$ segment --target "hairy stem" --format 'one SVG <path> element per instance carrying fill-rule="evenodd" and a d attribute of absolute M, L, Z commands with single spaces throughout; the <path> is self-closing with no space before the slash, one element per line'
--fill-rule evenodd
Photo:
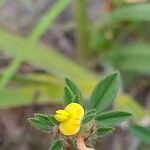
<path fill-rule="evenodd" d="M 81 134 L 82 133 L 78 133 L 76 142 L 78 150 L 95 150 L 87 147 L 86 147 L 83 137 Z"/>

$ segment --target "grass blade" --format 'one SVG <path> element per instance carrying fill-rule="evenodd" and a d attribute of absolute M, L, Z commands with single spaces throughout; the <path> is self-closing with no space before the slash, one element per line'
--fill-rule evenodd
<path fill-rule="evenodd" d="M 53 74 L 58 77 L 64 78 L 65 77 L 71 76 L 74 80 L 80 79 L 84 84 L 85 80 L 88 84 L 95 84 L 96 82 L 97 76 L 84 68 L 79 66 L 75 63 L 69 59 L 66 59 L 65 57 L 58 53 L 54 49 L 45 47 L 45 46 L 38 44 L 33 46 L 24 58 L 25 61 L 39 68 L 41 68 L 48 72 Z M 28 44 L 27 43 L 27 39 L 23 38 L 20 37 L 15 35 L 11 35 L 10 33 L 6 32 L 0 30 L 0 43 L 1 47 L 0 52 L 14 56 L 16 56 L 18 52 L 19 53 L 23 53 L 25 49 L 24 50 L 24 45 Z M 57 59 L 57 64 L 56 62 Z"/>
<path fill-rule="evenodd" d="M 18 54 L 20 55 L 16 55 L 15 59 L 11 62 L 10 66 L 5 70 L 4 75 L 0 82 L 0 89 L 5 87 L 8 82 L 10 81 L 13 76 L 24 59 L 25 56 L 28 51 L 33 48 L 33 45 L 39 40 L 42 35 L 47 29 L 49 27 L 50 27 L 56 18 L 65 8 L 70 2 L 72 0 L 58 0 L 55 4 L 52 9 L 49 10 L 45 16 L 43 16 L 41 20 L 34 29 L 30 36 L 29 37 L 27 41 L 29 41 L 24 45 L 26 45 L 25 47 L 26 51 L 21 51 L 23 52 Z"/>
<path fill-rule="evenodd" d="M 103 18 L 103 22 L 104 24 L 106 23 L 110 24 L 117 23 L 123 21 L 145 21 L 149 22 L 150 20 L 149 13 L 150 15 L 150 3 L 145 3 L 141 4 L 129 5 L 120 7 L 112 11 L 110 15 L 106 16 Z"/>

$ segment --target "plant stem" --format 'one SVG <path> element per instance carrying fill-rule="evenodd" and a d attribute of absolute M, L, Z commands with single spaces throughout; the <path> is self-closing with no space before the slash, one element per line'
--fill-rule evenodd
<path fill-rule="evenodd" d="M 77 136 L 77 140 L 76 141 L 78 150 L 95 150 L 87 147 L 86 146 L 84 140 L 80 132 L 79 134 L 78 132 Z"/>
<path fill-rule="evenodd" d="M 90 32 L 90 26 L 88 17 L 87 12 L 87 3 L 86 5 L 87 1 L 85 0 L 76 0 L 75 3 L 75 11 L 76 27 L 76 36 L 77 44 L 78 58 L 81 63 L 84 63 L 87 58 L 89 57 L 90 53 L 90 40 L 89 36 Z"/>

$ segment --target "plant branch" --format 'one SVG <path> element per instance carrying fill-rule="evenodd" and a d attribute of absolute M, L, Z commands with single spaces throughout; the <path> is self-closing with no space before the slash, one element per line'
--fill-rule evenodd
<path fill-rule="evenodd" d="M 95 150 L 87 147 L 86 146 L 84 140 L 81 134 L 82 133 L 78 133 L 76 142 L 78 150 Z"/>

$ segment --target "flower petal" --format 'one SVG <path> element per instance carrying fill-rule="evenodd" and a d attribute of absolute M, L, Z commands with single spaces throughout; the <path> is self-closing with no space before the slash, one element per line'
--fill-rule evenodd
<path fill-rule="evenodd" d="M 77 133 L 79 131 L 80 127 L 80 121 L 78 120 L 72 119 L 68 119 L 67 121 L 60 123 L 59 128 L 61 132 L 65 135 L 69 135 L 67 136 L 72 135 L 73 135 Z"/>
<path fill-rule="evenodd" d="M 69 114 L 70 114 L 71 118 L 78 119 L 80 120 L 84 115 L 84 110 L 82 106 L 80 104 L 76 103 L 71 103 L 67 105 L 65 109 Z"/>
<path fill-rule="evenodd" d="M 60 122 L 62 122 L 66 121 L 69 117 L 69 115 L 67 111 L 65 110 L 57 110 L 55 115 L 55 119 Z"/>

